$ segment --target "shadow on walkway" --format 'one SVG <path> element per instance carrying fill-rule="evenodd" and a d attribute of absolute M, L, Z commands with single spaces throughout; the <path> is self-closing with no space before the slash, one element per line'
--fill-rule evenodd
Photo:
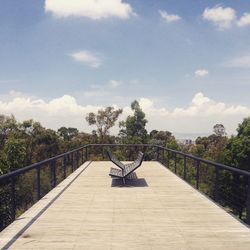
<path fill-rule="evenodd" d="M 148 187 L 148 185 L 145 179 L 143 178 L 139 178 L 135 179 L 126 179 L 126 183 L 124 184 L 122 179 L 112 179 L 111 187 L 121 187 L 119 188 L 126 187 Z"/>

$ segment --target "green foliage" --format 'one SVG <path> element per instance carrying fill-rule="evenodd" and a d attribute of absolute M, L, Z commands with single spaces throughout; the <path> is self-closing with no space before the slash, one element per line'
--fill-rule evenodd
<path fill-rule="evenodd" d="M 63 138 L 64 141 L 70 141 L 78 135 L 79 133 L 78 129 L 69 127 L 70 128 L 62 127 L 60 128 L 59 128 L 57 132 L 58 132 L 59 136 Z"/>
<path fill-rule="evenodd" d="M 205 150 L 205 146 L 202 144 L 196 144 L 195 146 L 191 147 L 189 152 L 193 155 L 194 155 L 201 158 L 204 157 L 204 156 L 206 152 Z"/>
<path fill-rule="evenodd" d="M 7 166 L 7 171 L 5 169 L 5 173 L 6 172 L 13 171 L 21 167 L 25 166 L 26 154 L 26 152 L 25 141 L 21 139 L 17 139 L 12 136 L 11 137 L 7 139 L 4 146 L 3 153 L 4 157 L 3 160 L 5 163 L 6 168 Z"/>
<path fill-rule="evenodd" d="M 8 135 L 12 133 L 17 130 L 17 123 L 14 117 L 15 116 L 10 116 L 0 115 L 0 149 L 1 151 L 3 147 L 6 139 L 7 139 Z"/>
<path fill-rule="evenodd" d="M 145 114 L 142 110 L 137 100 L 135 100 L 135 101 L 131 103 L 131 108 L 133 112 L 133 116 L 128 116 L 126 120 L 121 122 L 120 122 L 119 126 L 121 129 L 119 134 L 122 138 L 123 143 L 146 143 L 147 141 L 147 131 L 145 127 L 146 127 L 147 121 L 145 118 Z"/>
<path fill-rule="evenodd" d="M 212 160 L 218 162 L 223 162 L 224 156 L 224 150 L 226 147 L 228 140 L 228 138 L 224 136 L 213 134 L 207 137 L 198 137 L 196 140 L 196 145 L 191 148 L 190 153 L 205 159 Z"/>
<path fill-rule="evenodd" d="M 238 137 L 243 136 L 249 137 L 250 135 L 250 117 L 246 118 L 245 118 L 241 124 L 240 123 L 237 129 L 238 135 L 237 135 Z"/>
<path fill-rule="evenodd" d="M 96 114 L 92 112 L 88 114 L 87 113 L 86 120 L 90 126 L 95 125 L 97 128 L 97 130 L 94 130 L 93 133 L 98 135 L 101 143 L 104 143 L 107 138 L 107 137 L 109 134 L 110 129 L 114 126 L 119 116 L 122 112 L 122 109 L 117 109 L 116 111 L 114 107 L 106 107 L 105 109 L 101 109 L 97 111 L 97 114 Z"/>
<path fill-rule="evenodd" d="M 181 149 L 180 145 L 178 144 L 175 138 L 173 138 L 168 142 L 167 142 L 166 146 L 167 148 L 175 150 L 180 151 Z"/>
<path fill-rule="evenodd" d="M 150 144 L 159 145 L 166 147 L 170 149 L 176 150 L 180 150 L 180 147 L 177 142 L 175 138 L 172 134 L 171 132 L 167 131 L 162 131 L 152 130 L 149 135 L 149 139 L 150 138 L 148 143 Z"/>
<path fill-rule="evenodd" d="M 238 134 L 235 136 L 231 137 L 228 143 L 224 153 L 224 162 L 238 168 L 250 171 L 250 116 L 249 118 L 245 118 L 241 124 L 239 124 L 239 126 L 237 130 Z"/>
<path fill-rule="evenodd" d="M 215 126 L 214 124 L 213 130 L 215 134 L 215 135 L 220 136 L 225 136 L 226 135 L 226 131 L 224 125 L 222 124 L 216 124 Z"/>

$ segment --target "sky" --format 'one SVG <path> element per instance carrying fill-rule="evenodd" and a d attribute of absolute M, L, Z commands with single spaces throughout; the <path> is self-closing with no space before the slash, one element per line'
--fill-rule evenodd
<path fill-rule="evenodd" d="M 223 123 L 229 135 L 235 133 L 238 125 L 244 117 L 250 117 L 250 1 L 242 0 L 215 1 L 211 0 L 89 0 L 0 0 L 0 114 L 14 114 L 18 121 L 32 118 L 48 128 L 57 129 L 62 126 L 76 127 L 81 131 L 89 132 L 93 129 L 86 124 L 85 117 L 87 113 L 109 106 L 123 108 L 122 120 L 131 113 L 130 105 L 133 100 L 138 100 L 148 120 L 147 129 L 169 130 L 178 136 L 185 134 L 194 135 L 212 133 L 213 125 Z M 117 134 L 118 126 L 112 131 Z"/>

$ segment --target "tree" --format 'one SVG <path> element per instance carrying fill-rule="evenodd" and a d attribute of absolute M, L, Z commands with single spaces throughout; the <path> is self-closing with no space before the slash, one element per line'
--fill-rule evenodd
<path fill-rule="evenodd" d="M 216 124 L 215 126 L 214 124 L 213 131 L 217 136 L 225 136 L 226 134 L 225 128 L 223 124 Z"/>
<path fill-rule="evenodd" d="M 179 150 L 180 148 L 174 136 L 171 132 L 167 131 L 162 131 L 152 130 L 149 135 L 150 141 L 149 139 L 149 144 L 154 144 L 161 145 L 168 148 L 172 149 Z"/>
<path fill-rule="evenodd" d="M 128 116 L 126 120 L 127 121 L 124 121 L 120 122 L 119 126 L 121 129 L 119 134 L 127 141 L 131 143 L 146 143 L 147 139 L 147 132 L 146 128 L 145 128 L 148 121 L 145 118 L 145 114 L 142 110 L 137 100 L 136 100 L 131 103 L 131 108 L 133 112 L 133 116 Z"/>
<path fill-rule="evenodd" d="M 150 139 L 155 139 L 161 141 L 162 141 L 162 142 L 164 146 L 173 139 L 174 139 L 174 137 L 171 132 L 167 131 L 162 131 L 152 130 L 149 135 Z"/>
<path fill-rule="evenodd" d="M 4 115 L 0 115 L 0 151 L 3 148 L 5 141 L 10 133 L 11 133 L 17 129 L 17 123 L 15 117 L 13 115 L 9 116 Z"/>
<path fill-rule="evenodd" d="M 0 115 L 0 174 L 8 172 L 10 169 L 10 165 L 8 161 L 7 160 L 6 143 L 9 142 L 10 145 L 11 143 L 10 139 L 9 141 L 8 139 L 12 137 L 12 140 L 17 134 L 17 123 L 13 115 L 9 116 L 4 115 Z"/>
<path fill-rule="evenodd" d="M 195 147 L 194 145 L 191 149 L 191 153 L 202 158 L 204 158 L 218 162 L 223 162 L 224 160 L 224 151 L 226 147 L 228 140 L 226 136 L 225 127 L 221 124 L 217 124 L 213 126 L 213 130 L 214 134 L 212 134 L 206 137 L 198 137 L 195 142 Z"/>
<path fill-rule="evenodd" d="M 65 128 L 67 127 L 63 127 L 59 128 L 57 132 L 58 132 L 59 136 L 61 136 L 65 141 L 69 141 L 71 140 L 79 134 L 79 132 L 77 128 L 71 128 L 73 127 Z"/>
<path fill-rule="evenodd" d="M 237 130 L 238 134 L 236 136 L 232 136 L 229 140 L 229 141 L 225 150 L 225 163 L 244 170 L 250 171 L 250 117 L 246 118 L 245 118 L 241 124 L 240 123 Z"/>
<path fill-rule="evenodd" d="M 26 144 L 27 155 L 26 160 L 26 165 L 45 159 L 61 152 L 60 148 L 63 144 L 56 132 L 50 129 L 45 128 L 38 122 L 31 120 L 27 120 L 22 123 L 18 124 L 18 130 L 16 133 L 16 137 L 24 140 Z"/>
<path fill-rule="evenodd" d="M 17 139 L 12 136 L 9 138 L 8 138 L 5 144 L 3 151 L 3 158 L 5 169 L 2 169 L 3 172 L 7 172 L 16 170 L 17 169 L 25 166 L 26 154 L 25 142 L 21 139 Z"/>
<path fill-rule="evenodd" d="M 237 135 L 230 138 L 224 151 L 224 164 L 244 170 L 250 171 L 250 117 L 245 118 L 241 124 L 239 124 L 237 131 Z M 234 213 L 238 213 L 240 218 L 242 217 L 245 205 L 244 201 L 247 199 L 246 194 L 247 196 L 248 181 L 246 178 L 242 178 L 237 174 L 231 173 L 227 173 L 227 175 L 223 176 L 223 192 L 226 194 L 225 197 L 232 197 L 232 200 L 226 200 L 225 203 L 229 205 L 233 209 Z"/>
<path fill-rule="evenodd" d="M 196 143 L 195 147 L 192 147 L 192 151 L 191 153 L 203 158 L 204 158 L 218 162 L 222 162 L 223 160 L 223 153 L 228 141 L 227 137 L 219 135 L 213 134 L 207 137 L 198 137 L 195 142 Z"/>
<path fill-rule="evenodd" d="M 124 110 L 120 109 L 115 110 L 115 108 L 113 107 L 106 107 L 105 109 L 101 109 L 97 111 L 97 114 L 96 114 L 92 112 L 87 114 L 86 119 L 89 125 L 95 125 L 97 128 L 96 132 L 100 139 L 100 142 L 105 142 L 105 140 L 110 130 L 115 124 L 119 116 L 122 112 Z M 95 131 L 92 132 L 95 133 Z"/>

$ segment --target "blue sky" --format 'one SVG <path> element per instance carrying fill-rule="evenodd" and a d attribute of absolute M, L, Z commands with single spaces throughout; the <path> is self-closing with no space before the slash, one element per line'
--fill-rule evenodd
<path fill-rule="evenodd" d="M 140 0 L 128 1 L 114 0 L 100 1 L 95 4 L 93 0 L 35 0 L 2 0 L 0 4 L 0 113 L 14 113 L 19 120 L 33 117 L 49 127 L 56 128 L 64 125 L 75 126 L 83 130 L 88 130 L 83 120 L 84 113 L 109 105 L 116 105 L 124 108 L 124 116 L 129 113 L 129 105 L 135 99 L 140 100 L 149 120 L 149 129 L 154 128 L 184 133 L 209 133 L 214 123 L 223 122 L 231 134 L 242 119 L 250 114 L 250 101 L 249 97 L 250 81 L 250 1 L 240 0 L 234 1 L 174 0 L 165 1 L 155 0 Z M 64 112 L 70 119 L 57 116 L 59 106 L 65 107 L 66 103 L 73 106 Z M 184 121 L 189 123 L 184 128 L 179 125 Z M 77 110 L 83 111 L 77 118 Z M 216 105 L 224 104 L 222 110 Z M 197 104 L 197 98 L 202 101 Z"/>

